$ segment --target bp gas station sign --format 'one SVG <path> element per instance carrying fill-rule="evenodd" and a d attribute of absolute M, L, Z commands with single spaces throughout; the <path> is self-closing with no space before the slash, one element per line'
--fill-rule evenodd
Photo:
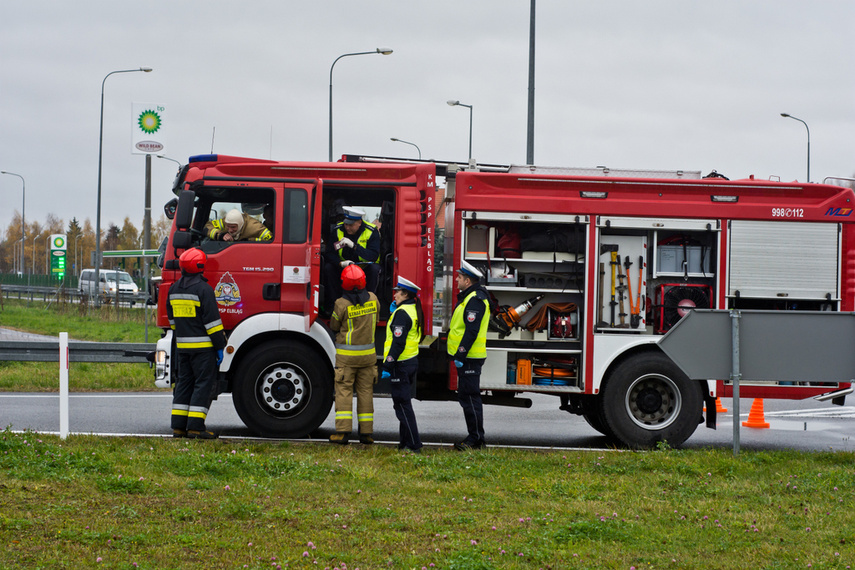
<path fill-rule="evenodd" d="M 65 234 L 52 234 L 50 237 L 50 274 L 61 279 L 64 278 L 66 271 L 67 249 L 67 242 Z"/>

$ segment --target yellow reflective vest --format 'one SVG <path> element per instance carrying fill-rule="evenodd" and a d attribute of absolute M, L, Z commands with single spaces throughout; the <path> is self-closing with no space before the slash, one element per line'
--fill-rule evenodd
<path fill-rule="evenodd" d="M 387 327 L 383 359 L 385 361 L 389 354 L 394 337 L 399 337 L 405 332 L 402 330 L 394 330 L 401 325 L 393 325 L 396 313 L 403 311 L 408 315 L 412 323 L 412 325 L 407 333 L 404 349 L 398 357 L 396 361 L 403 361 L 411 359 L 418 356 L 420 337 L 421 339 L 420 329 L 421 325 L 418 321 L 415 303 L 404 303 L 395 310 L 390 317 L 387 323 Z"/>
<path fill-rule="evenodd" d="M 477 336 L 464 358 L 486 358 L 486 335 L 490 314 L 489 300 L 476 298 L 480 288 L 476 288 L 466 296 L 464 300 L 456 306 L 451 319 L 447 342 L 447 351 L 452 357 L 456 356 L 466 329 L 467 324 L 478 327 Z M 467 315 L 467 307 L 471 301 L 483 302 L 485 306 L 480 323 L 468 322 Z"/>
<path fill-rule="evenodd" d="M 357 245 L 364 249 L 368 247 L 369 240 L 376 231 L 376 226 L 363 220 L 360 235 L 354 244 Z M 345 233 L 342 225 L 340 224 L 336 230 L 337 241 L 339 241 L 345 237 Z M 364 258 L 360 255 L 357 260 L 362 263 L 378 263 L 379 256 L 372 259 L 368 259 Z M 344 261 L 344 248 L 338 250 L 339 257 Z"/>

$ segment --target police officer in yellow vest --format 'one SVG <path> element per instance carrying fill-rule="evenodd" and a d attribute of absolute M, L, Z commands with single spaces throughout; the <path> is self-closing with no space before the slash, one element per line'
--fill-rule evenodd
<path fill-rule="evenodd" d="M 419 344 L 422 338 L 424 317 L 418 294 L 420 288 L 411 281 L 403 277 L 399 277 L 393 294 L 394 301 L 390 307 L 391 315 L 388 320 L 381 376 L 389 379 L 394 410 L 399 422 L 399 449 L 406 449 L 419 454 L 422 446 L 411 401 L 411 387 L 415 381 L 418 368 Z"/>
<path fill-rule="evenodd" d="M 357 264 L 346 266 L 340 275 L 344 295 L 336 301 L 329 323 L 330 327 L 336 334 L 336 356 L 334 380 L 335 386 L 335 423 L 336 433 L 329 438 L 332 443 L 347 444 L 352 429 L 353 411 L 353 395 L 356 391 L 360 443 L 373 444 L 373 387 L 377 380 L 377 371 L 375 345 L 375 334 L 379 313 L 379 302 L 375 294 L 365 290 L 365 274 Z"/>
<path fill-rule="evenodd" d="M 457 370 L 458 386 L 458 399 L 462 408 L 468 432 L 468 436 L 463 441 L 454 444 L 454 448 L 461 451 L 486 447 L 483 423 L 483 409 L 480 391 L 480 378 L 482 367 L 486 358 L 486 335 L 490 313 L 490 305 L 489 294 L 479 282 L 484 273 L 463 260 L 457 276 L 457 284 L 460 291 L 457 298 L 458 302 L 451 319 L 447 342 L 447 351 Z"/>
<path fill-rule="evenodd" d="M 379 281 L 380 267 L 378 263 L 380 254 L 380 233 L 376 226 L 363 220 L 364 211 L 352 207 L 344 207 L 345 219 L 334 227 L 325 254 L 325 310 L 328 311 L 333 302 L 341 293 L 338 283 L 338 275 L 344 267 L 354 263 L 359 264 L 366 276 L 366 291 L 375 292 Z"/>

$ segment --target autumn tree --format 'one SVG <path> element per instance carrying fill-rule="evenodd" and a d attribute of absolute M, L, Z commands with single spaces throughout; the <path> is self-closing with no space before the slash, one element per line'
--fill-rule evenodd
<path fill-rule="evenodd" d="M 11 222 L 6 229 L 5 236 L 0 253 L 0 267 L 3 273 L 13 273 L 20 264 L 21 255 L 20 252 L 20 245 L 22 234 L 22 218 L 19 211 L 15 210 Z"/>

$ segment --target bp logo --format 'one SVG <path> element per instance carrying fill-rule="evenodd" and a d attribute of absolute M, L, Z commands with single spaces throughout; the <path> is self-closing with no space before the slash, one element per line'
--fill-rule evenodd
<path fill-rule="evenodd" d="M 241 294 L 238 286 L 228 271 L 221 278 L 214 289 L 215 297 L 218 304 L 225 306 L 233 306 L 241 301 Z"/>
<path fill-rule="evenodd" d="M 160 116 L 155 110 L 146 110 L 141 113 L 138 119 L 139 128 L 146 134 L 154 134 L 160 129 L 162 121 Z"/>
<path fill-rule="evenodd" d="M 63 236 L 58 236 L 54 238 L 53 243 L 54 248 L 59 249 L 63 249 L 65 246 L 65 237 Z"/>

